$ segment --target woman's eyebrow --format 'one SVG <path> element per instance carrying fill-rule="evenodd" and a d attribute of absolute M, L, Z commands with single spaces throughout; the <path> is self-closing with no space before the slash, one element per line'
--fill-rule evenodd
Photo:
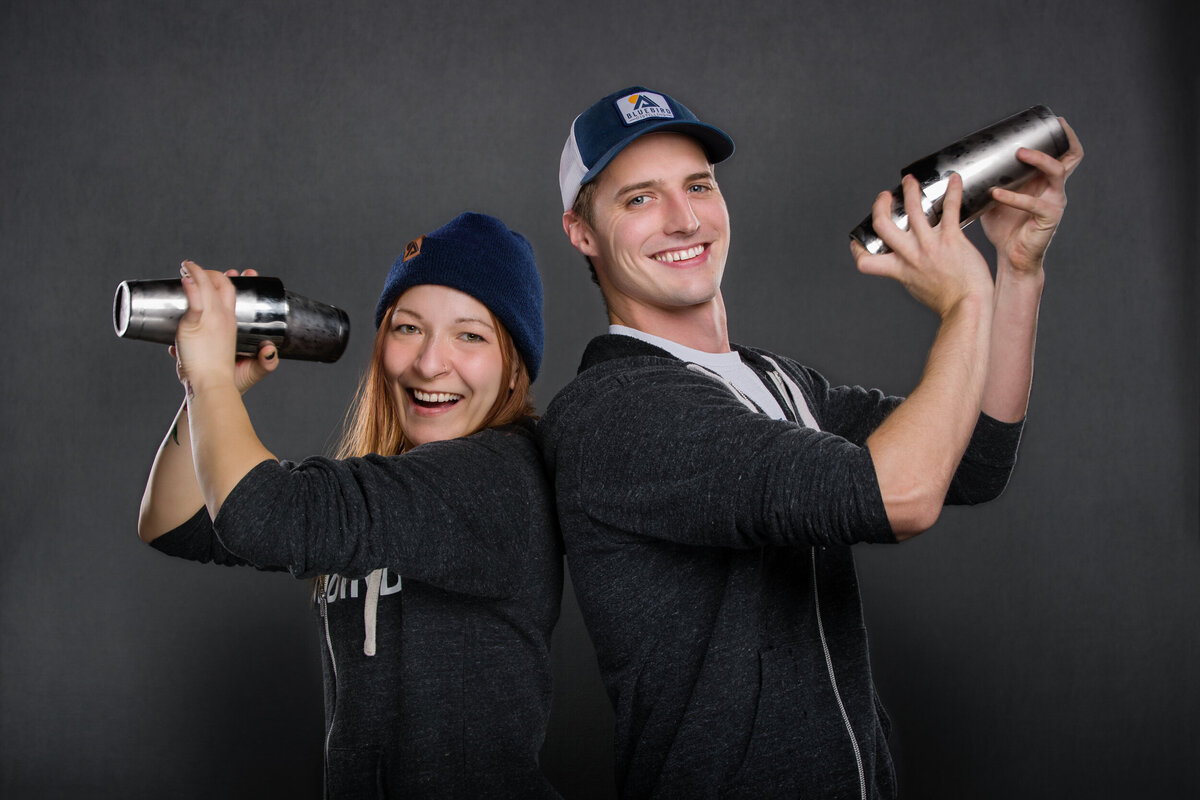
<path fill-rule="evenodd" d="M 468 316 L 465 316 L 454 319 L 454 324 L 472 323 L 479 324 L 491 330 L 495 330 L 494 326 L 486 319 Z M 425 318 L 417 312 L 409 308 L 401 306 L 397 306 L 393 311 L 393 318 L 398 315 L 403 314 L 407 315 L 422 323 L 426 322 Z"/>

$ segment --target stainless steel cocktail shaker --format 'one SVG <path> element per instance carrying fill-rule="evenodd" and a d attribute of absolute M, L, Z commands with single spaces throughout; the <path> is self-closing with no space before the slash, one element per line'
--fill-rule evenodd
<path fill-rule="evenodd" d="M 349 320 L 346 312 L 333 306 L 317 302 L 285 290 L 281 281 L 275 277 L 239 276 L 231 279 L 236 289 L 237 349 L 238 355 L 254 355 L 263 341 L 273 341 L 281 358 L 325 362 L 335 362 L 344 352 L 349 336 Z M 114 300 L 114 329 L 119 337 L 173 345 L 178 324 L 188 305 L 180 279 L 123 281 L 117 288 Z"/>
<path fill-rule="evenodd" d="M 957 172 L 963 179 L 963 194 L 960 221 L 963 228 L 994 204 L 990 194 L 992 188 L 1017 189 L 1039 171 L 1017 160 L 1016 151 L 1022 147 L 1045 152 L 1057 158 L 1068 150 L 1067 136 L 1056 116 L 1047 106 L 1038 105 L 973 133 L 934 153 L 913 163 L 901 170 L 901 175 L 913 174 L 921 186 L 923 211 L 932 225 L 941 218 L 942 204 L 950 175 Z M 849 234 L 873 254 L 886 253 L 889 249 L 873 230 L 872 219 L 870 215 Z M 898 185 L 893 191 L 892 220 L 903 230 L 908 230 L 908 216 L 904 210 L 902 190 Z"/>

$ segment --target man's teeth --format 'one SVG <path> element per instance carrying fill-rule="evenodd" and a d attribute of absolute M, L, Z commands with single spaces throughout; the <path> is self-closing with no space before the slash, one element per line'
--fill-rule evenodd
<path fill-rule="evenodd" d="M 704 245 L 698 245 L 686 250 L 673 251 L 659 254 L 654 256 L 655 260 L 666 263 L 676 262 L 693 258 L 701 254 L 704 250 Z"/>
<path fill-rule="evenodd" d="M 461 395 L 449 393 L 429 393 L 413 389 L 413 396 L 419 401 L 427 403 L 445 403 L 461 399 Z"/>

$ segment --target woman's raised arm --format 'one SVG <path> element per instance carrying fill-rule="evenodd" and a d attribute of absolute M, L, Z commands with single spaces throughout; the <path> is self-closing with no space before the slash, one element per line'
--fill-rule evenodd
<path fill-rule="evenodd" d="M 206 501 L 197 476 L 189 409 L 196 384 L 191 374 L 204 375 L 207 368 L 204 358 L 210 358 L 223 347 L 229 333 L 236 341 L 236 324 L 232 306 L 212 312 L 212 299 L 198 292 L 195 279 L 184 278 L 184 288 L 189 300 L 189 310 L 180 324 L 180 338 L 170 352 L 177 357 L 177 373 L 187 392 L 187 397 L 156 454 L 142 499 L 138 523 L 139 536 L 146 542 L 150 542 L 191 518 Z M 239 396 L 277 367 L 278 357 L 274 344 L 263 343 L 255 359 L 234 357 L 235 344 L 226 355 L 226 372 L 232 377 L 232 384 L 243 417 L 246 413 Z M 224 273 L 205 273 L 196 265 L 186 262 L 184 272 L 189 275 L 198 274 L 211 287 L 220 279 L 232 290 L 228 278 L 240 274 L 235 269 Z M 211 311 L 205 323 L 203 305 L 194 305 L 208 301 Z M 273 457 L 262 448 L 263 457 L 253 463 Z M 262 447 L 250 428 L 250 434 L 258 447 Z M 249 276 L 257 274 L 253 269 L 240 273 Z M 210 514 L 215 515 L 215 509 L 210 506 Z"/>

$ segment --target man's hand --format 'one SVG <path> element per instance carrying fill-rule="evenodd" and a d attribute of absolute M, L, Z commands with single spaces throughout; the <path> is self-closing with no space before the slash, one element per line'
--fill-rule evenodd
<path fill-rule="evenodd" d="M 1064 183 L 1082 160 L 1084 153 L 1078 138 L 1063 118 L 1060 122 L 1068 138 L 1069 148 L 1059 160 L 1041 151 L 1022 148 L 1017 152 L 1017 159 L 1041 172 L 1017 191 L 993 189 L 992 196 L 996 203 L 980 218 L 986 236 L 996 249 L 1000 268 L 1010 268 L 1022 276 L 1040 273 L 1045 253 L 1063 215 L 1067 202 Z"/>
<path fill-rule="evenodd" d="M 938 225 L 931 227 L 922 208 L 919 182 L 909 174 L 903 177 L 902 188 L 910 230 L 901 230 L 891 219 L 892 197 L 890 192 L 880 193 L 873 205 L 872 222 L 876 232 L 892 252 L 873 256 L 855 240 L 850 243 L 859 270 L 865 274 L 892 278 L 900 282 L 920 302 L 943 318 L 966 297 L 990 298 L 992 282 L 986 261 L 961 231 L 959 222 L 962 193 L 962 178 L 956 174 L 951 176 L 945 195 L 941 219 Z"/>

